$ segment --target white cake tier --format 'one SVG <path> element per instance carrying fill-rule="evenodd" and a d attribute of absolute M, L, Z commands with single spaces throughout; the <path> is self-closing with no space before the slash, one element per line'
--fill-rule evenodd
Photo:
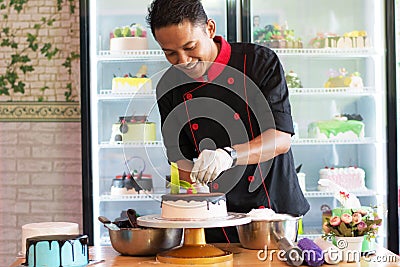
<path fill-rule="evenodd" d="M 350 167 L 346 168 L 324 168 L 319 171 L 319 179 L 325 179 L 329 180 L 345 189 L 349 191 L 361 191 L 366 190 L 365 181 L 365 171 L 361 168 Z M 330 189 L 320 185 L 319 188 L 320 191 L 330 191 Z"/>
<path fill-rule="evenodd" d="M 111 51 L 132 50 L 147 50 L 148 48 L 148 42 L 146 37 L 120 37 L 116 38 L 111 38 L 110 41 L 110 49 Z"/>
<path fill-rule="evenodd" d="M 218 202 L 214 203 L 207 201 L 193 201 L 180 200 L 176 201 L 162 201 L 162 212 L 161 217 L 167 219 L 204 219 L 213 218 L 224 217 L 228 216 L 226 204 L 226 200 L 219 200 Z"/>
<path fill-rule="evenodd" d="M 21 252 L 24 254 L 26 250 L 26 239 L 32 237 L 47 235 L 75 235 L 79 234 L 79 226 L 77 223 L 63 222 L 43 222 L 37 223 L 26 224 L 22 226 L 22 241 Z"/>

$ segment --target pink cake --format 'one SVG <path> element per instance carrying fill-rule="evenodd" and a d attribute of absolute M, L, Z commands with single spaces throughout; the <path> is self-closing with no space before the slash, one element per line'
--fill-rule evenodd
<path fill-rule="evenodd" d="M 351 192 L 367 190 L 365 183 L 365 172 L 362 168 L 356 167 L 334 168 L 325 167 L 324 169 L 320 169 L 319 174 L 320 179 L 318 183 L 319 184 L 318 189 L 321 191 L 329 191 L 331 190 L 330 186 L 325 185 L 324 180 L 328 180 L 338 185 Z"/>

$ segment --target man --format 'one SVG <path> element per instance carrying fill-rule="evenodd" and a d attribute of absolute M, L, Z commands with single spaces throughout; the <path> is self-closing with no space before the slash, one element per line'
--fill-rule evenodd
<path fill-rule="evenodd" d="M 164 73 L 157 86 L 157 96 L 162 126 L 162 133 L 169 161 L 178 163 L 180 179 L 209 185 L 211 190 L 226 193 L 228 211 L 248 213 L 253 208 L 266 207 L 271 208 L 277 212 L 303 216 L 310 208 L 299 186 L 295 170 L 290 144 L 293 127 L 286 83 L 282 67 L 275 53 L 266 47 L 243 43 L 230 44 L 221 37 L 216 35 L 216 22 L 208 18 L 199 0 L 154 0 L 149 8 L 147 19 L 153 35 L 165 53 L 166 58 L 173 66 Z M 232 242 L 238 242 L 235 226 L 216 231 L 206 229 L 207 242 L 224 242 L 226 237 Z"/>

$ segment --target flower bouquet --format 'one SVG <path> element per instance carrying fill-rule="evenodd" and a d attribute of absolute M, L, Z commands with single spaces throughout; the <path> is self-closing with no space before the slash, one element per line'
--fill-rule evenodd
<path fill-rule="evenodd" d="M 382 219 L 378 215 L 376 211 L 376 207 L 361 207 L 357 208 L 340 208 L 341 214 L 334 214 L 330 217 L 325 218 L 325 221 L 323 225 L 324 237 L 325 239 L 331 237 L 353 237 L 366 236 L 368 240 L 375 238 L 379 227 L 382 223 Z M 344 192 L 339 193 L 345 198 L 349 196 Z"/>

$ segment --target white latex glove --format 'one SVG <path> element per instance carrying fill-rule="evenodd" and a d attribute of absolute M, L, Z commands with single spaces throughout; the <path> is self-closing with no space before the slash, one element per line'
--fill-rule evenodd
<path fill-rule="evenodd" d="M 233 161 L 232 157 L 223 149 L 209 150 L 206 149 L 201 152 L 197 160 L 194 164 L 192 171 L 190 175 L 192 182 L 197 182 L 205 184 L 212 181 L 220 175 L 224 171 L 232 167 Z"/>

